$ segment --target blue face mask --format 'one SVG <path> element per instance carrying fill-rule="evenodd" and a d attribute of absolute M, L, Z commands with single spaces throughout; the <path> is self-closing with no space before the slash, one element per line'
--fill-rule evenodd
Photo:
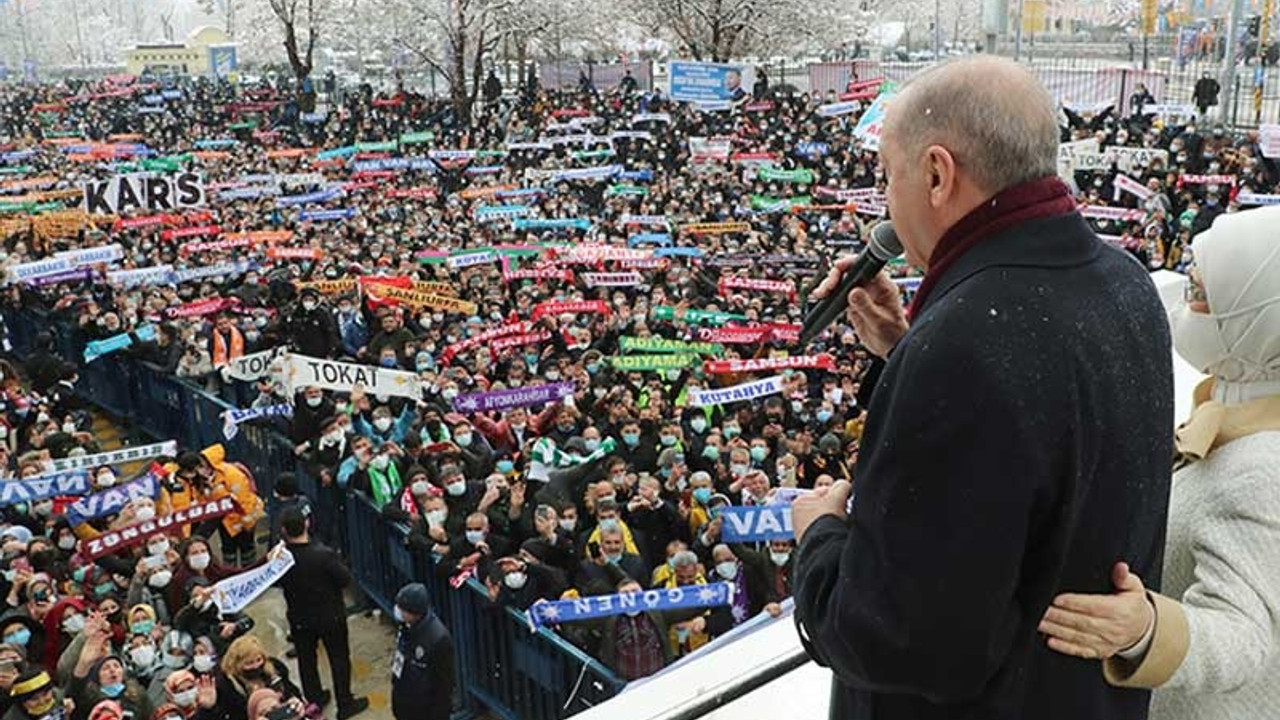
<path fill-rule="evenodd" d="M 131 632 L 134 634 L 150 634 L 154 628 L 154 622 L 149 620 L 134 622 L 130 627 Z"/>
<path fill-rule="evenodd" d="M 26 646 L 31 637 L 31 631 L 26 628 L 22 628 L 2 637 L 5 643 L 22 646 Z"/>
<path fill-rule="evenodd" d="M 499 460 L 496 464 L 497 471 L 503 474 L 510 474 L 514 469 L 514 463 L 509 460 Z"/>
<path fill-rule="evenodd" d="M 395 358 L 384 358 L 380 360 L 380 365 L 385 368 L 393 368 L 396 366 L 396 362 Z"/>
<path fill-rule="evenodd" d="M 696 501 L 703 505 L 707 504 L 711 498 L 712 492 L 710 488 L 695 488 L 691 494 Z"/>
<path fill-rule="evenodd" d="M 640 437 L 638 433 L 624 433 L 622 437 L 625 444 L 629 447 L 636 447 L 639 443 Z"/>
<path fill-rule="evenodd" d="M 589 363 L 585 366 L 587 371 L 590 375 L 594 375 L 598 373 L 600 367 L 598 363 Z"/>
<path fill-rule="evenodd" d="M 768 452 L 767 448 L 759 446 L 750 448 L 750 456 L 754 462 L 762 462 L 767 456 Z"/>
<path fill-rule="evenodd" d="M 719 458 L 720 451 L 717 446 L 707 445 L 702 452 L 703 457 L 716 462 Z"/>
<path fill-rule="evenodd" d="M 125 683 L 116 683 L 114 684 L 101 686 L 102 693 L 111 698 L 115 698 L 120 696 L 123 692 L 125 688 Z"/>
<path fill-rule="evenodd" d="M 816 414 L 816 418 L 818 422 L 824 424 L 828 422 L 831 418 L 833 414 L 832 411 L 826 410 L 819 410 Z"/>
<path fill-rule="evenodd" d="M 536 365 L 539 359 L 539 355 L 535 354 L 526 354 L 525 357 L 527 364 L 531 365 Z"/>

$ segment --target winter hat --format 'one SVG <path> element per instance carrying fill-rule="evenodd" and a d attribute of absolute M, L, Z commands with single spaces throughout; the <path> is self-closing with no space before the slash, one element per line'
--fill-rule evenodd
<path fill-rule="evenodd" d="M 276 690 L 269 688 L 259 688 L 252 693 L 249 697 L 247 705 L 247 716 L 249 720 L 257 720 L 266 704 L 272 700 L 279 701 L 281 697 L 280 693 Z"/>
<path fill-rule="evenodd" d="M 412 583 L 403 587 L 397 594 L 395 604 L 405 610 L 418 615 L 426 615 L 430 613 L 431 607 L 428 591 L 423 583 Z"/>

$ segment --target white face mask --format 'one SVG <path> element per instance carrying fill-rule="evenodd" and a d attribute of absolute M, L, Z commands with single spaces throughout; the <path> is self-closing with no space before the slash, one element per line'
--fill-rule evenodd
<path fill-rule="evenodd" d="M 381 454 L 374 457 L 371 462 L 373 468 L 379 471 L 385 471 L 390 462 L 388 456 Z"/>
<path fill-rule="evenodd" d="M 77 614 L 65 617 L 62 624 L 63 629 L 69 634 L 76 634 L 83 630 L 86 624 L 86 618 L 82 615 Z"/>
<path fill-rule="evenodd" d="M 155 542 L 148 545 L 148 551 L 151 556 L 160 556 L 165 554 L 169 550 L 170 546 L 168 540 L 165 539 L 160 541 Z"/>
<path fill-rule="evenodd" d="M 147 506 L 138 508 L 135 512 L 135 519 L 140 522 L 150 520 L 155 517 L 155 511 L 153 507 Z"/>
<path fill-rule="evenodd" d="M 58 539 L 58 548 L 65 550 L 73 550 L 76 546 L 76 538 L 73 536 L 65 536 Z"/>
<path fill-rule="evenodd" d="M 737 565 L 736 561 L 725 561 L 715 565 L 716 572 L 725 580 L 731 580 L 736 577 L 737 571 Z"/>
<path fill-rule="evenodd" d="M 210 562 L 210 556 L 206 553 L 200 553 L 189 556 L 188 561 L 189 566 L 194 570 L 201 571 L 207 568 Z"/>
<path fill-rule="evenodd" d="M 76 432 L 76 427 L 74 423 L 64 423 L 61 428 L 63 433 L 72 434 Z"/>
<path fill-rule="evenodd" d="M 115 477 L 114 473 L 108 472 L 103 472 L 98 475 L 97 482 L 100 487 L 112 487 L 115 483 Z"/>
<path fill-rule="evenodd" d="M 790 552 L 775 552 L 771 551 L 770 554 L 771 561 L 777 566 L 781 567 L 786 565 L 790 557 Z"/>
<path fill-rule="evenodd" d="M 412 495 L 421 496 L 426 495 L 429 491 L 429 483 L 425 480 L 419 480 L 412 483 L 410 487 Z"/>
<path fill-rule="evenodd" d="M 524 572 L 518 571 L 506 573 L 504 580 L 507 587 L 514 590 L 518 590 L 524 587 L 527 581 L 527 576 Z"/>
<path fill-rule="evenodd" d="M 162 657 L 162 662 L 167 668 L 176 669 L 185 667 L 187 663 L 186 657 L 183 655 L 177 655 L 170 653 L 165 653 Z"/>
<path fill-rule="evenodd" d="M 313 397 L 309 396 L 305 398 L 307 406 L 314 408 L 318 407 L 322 404 L 323 400 L 323 396 L 315 396 Z"/>
<path fill-rule="evenodd" d="M 373 423 L 376 429 L 380 432 L 385 432 L 392 426 L 392 420 L 388 417 L 380 417 L 375 419 Z"/>
<path fill-rule="evenodd" d="M 308 312 L 314 310 L 317 306 L 316 302 L 308 300 L 302 303 L 303 308 Z"/>
<path fill-rule="evenodd" d="M 163 569 L 155 572 L 148 578 L 148 584 L 152 587 L 157 589 L 166 587 L 171 580 L 172 574 L 170 570 Z"/>
<path fill-rule="evenodd" d="M 143 668 L 151 667 L 155 659 L 155 649 L 150 645 L 141 645 L 130 650 L 130 657 L 136 667 Z"/>
<path fill-rule="evenodd" d="M 448 484 L 446 487 L 448 494 L 455 497 L 465 494 L 466 490 L 466 484 L 465 480 L 460 480 Z"/>
<path fill-rule="evenodd" d="M 201 673 L 206 673 L 213 669 L 215 665 L 215 661 L 212 655 L 194 655 L 192 662 L 193 669 Z"/>
<path fill-rule="evenodd" d="M 561 519 L 559 522 L 560 527 L 567 532 L 574 532 L 576 525 L 576 519 L 572 518 L 567 519 Z"/>
<path fill-rule="evenodd" d="M 443 524 L 447 518 L 447 511 L 443 510 L 435 510 L 426 512 L 426 518 L 430 526 L 439 526 Z"/>
<path fill-rule="evenodd" d="M 197 688 L 192 688 L 188 690 L 175 693 L 171 696 L 174 704 L 182 708 L 190 708 L 196 703 L 198 690 Z"/>

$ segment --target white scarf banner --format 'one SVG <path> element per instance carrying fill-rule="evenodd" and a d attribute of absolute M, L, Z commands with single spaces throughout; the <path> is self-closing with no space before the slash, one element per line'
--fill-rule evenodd
<path fill-rule="evenodd" d="M 232 440 L 238 435 L 238 426 L 242 423 L 258 419 L 272 417 L 292 417 L 293 411 L 293 405 L 286 403 L 263 407 L 244 409 L 229 409 L 223 413 L 224 424 L 223 431 L 225 439 Z"/>
<path fill-rule="evenodd" d="M 222 374 L 228 378 L 248 382 L 255 381 L 269 374 L 272 362 L 286 352 L 284 346 L 272 349 L 258 352 L 236 358 L 222 368 Z"/>
<path fill-rule="evenodd" d="M 1258 205 L 1263 206 L 1276 205 L 1280 205 L 1280 195 L 1276 194 L 1263 194 L 1248 192 L 1240 192 L 1237 197 L 1236 200 L 1239 205 Z"/>
<path fill-rule="evenodd" d="M 88 455 L 75 456 L 54 460 L 54 470 L 59 471 L 117 465 L 155 458 L 161 456 L 173 456 L 177 454 L 177 441 L 167 441 L 148 445 L 131 447 L 113 451 Z"/>
<path fill-rule="evenodd" d="M 781 393 L 783 389 L 783 379 L 781 375 L 761 380 L 749 382 L 722 389 L 702 389 L 689 392 L 689 405 L 695 407 L 704 407 L 713 405 L 752 400 L 763 397 Z"/>
<path fill-rule="evenodd" d="M 294 557 L 284 546 L 283 542 L 270 552 L 268 563 L 225 579 L 213 585 L 214 592 L 213 599 L 222 615 L 238 612 L 247 606 L 288 573 L 295 563 Z"/>
<path fill-rule="evenodd" d="M 1148 199 L 1155 193 L 1139 182 L 1123 174 L 1118 174 L 1115 178 L 1114 183 L 1115 191 L 1114 198 L 1115 202 L 1119 200 L 1121 192 L 1126 192 L 1144 200 Z"/>
<path fill-rule="evenodd" d="M 324 389 L 349 392 L 360 385 L 370 396 L 397 396 L 418 400 L 422 398 L 421 379 L 416 373 L 386 369 L 380 367 L 325 360 L 296 354 L 288 354 L 283 357 L 282 369 L 288 394 L 292 396 L 297 388 L 312 386 Z"/>

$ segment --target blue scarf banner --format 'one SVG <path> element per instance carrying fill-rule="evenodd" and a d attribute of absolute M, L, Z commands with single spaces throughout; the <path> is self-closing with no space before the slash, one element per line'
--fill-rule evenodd
<path fill-rule="evenodd" d="M 654 244 L 664 246 L 669 246 L 672 242 L 672 238 L 670 234 L 666 233 L 644 233 L 642 234 L 633 235 L 626 240 L 629 247 L 635 247 L 644 244 Z"/>
<path fill-rule="evenodd" d="M 224 149 L 238 145 L 239 141 L 233 138 L 216 138 L 214 139 L 207 139 L 197 140 L 193 145 L 198 149 Z"/>
<path fill-rule="evenodd" d="M 127 483 L 87 496 L 69 505 L 65 511 L 65 517 L 73 527 L 94 519 L 119 512 L 129 503 L 139 498 L 148 498 L 153 500 L 159 496 L 161 488 L 161 478 L 153 472 L 149 472 Z"/>
<path fill-rule="evenodd" d="M 357 150 L 354 145 L 349 145 L 319 152 L 316 157 L 319 160 L 326 160 L 340 158 L 345 158 L 350 156 L 356 154 Z"/>
<path fill-rule="evenodd" d="M 333 188 L 315 192 L 298 195 L 276 197 L 276 207 L 280 208 L 308 204 L 321 204 L 337 198 L 343 194 L 342 190 L 337 188 Z"/>
<path fill-rule="evenodd" d="M 267 563 L 222 580 L 214 585 L 213 599 L 221 614 L 237 613 L 249 604 L 287 574 L 295 562 L 294 558 L 281 541 L 269 554 Z"/>
<path fill-rule="evenodd" d="M 7 506 L 19 503 L 27 503 L 55 496 L 77 495 L 84 496 L 92 490 L 88 470 L 80 469 L 68 471 L 48 473 L 24 479 L 14 479 L 0 482 L 0 506 Z"/>
<path fill-rule="evenodd" d="M 551 178 L 552 183 L 567 180 L 604 180 L 616 176 L 623 172 L 623 167 L 619 165 L 610 165 L 606 166 L 557 171 Z"/>
<path fill-rule="evenodd" d="M 356 209 L 352 208 L 343 208 L 341 209 L 315 211 L 304 211 L 300 213 L 299 219 L 302 221 L 310 221 L 314 222 L 351 219 L 356 215 Z"/>
<path fill-rule="evenodd" d="M 585 231 L 591 229 L 591 220 L 583 218 L 561 219 L 533 219 L 515 219 L 514 230 L 571 229 L 576 229 Z"/>
<path fill-rule="evenodd" d="M 133 344 L 133 335 L 141 341 L 153 341 L 157 335 L 154 327 L 150 325 L 145 325 L 138 328 L 132 333 L 122 333 L 102 340 L 87 342 L 84 352 L 85 362 L 91 362 L 101 356 L 112 353 L 125 348 Z"/>
<path fill-rule="evenodd" d="M 621 179 L 631 181 L 641 181 L 652 182 L 654 175 L 652 169 L 641 169 L 643 170 L 623 171 L 619 176 Z"/>
<path fill-rule="evenodd" d="M 795 534 L 792 522 L 791 507 L 788 503 L 783 505 L 751 506 L 728 506 L 720 508 L 719 515 L 723 520 L 721 531 L 722 540 L 727 543 L 741 543 L 758 542 L 779 539 L 794 539 Z"/>
<path fill-rule="evenodd" d="M 662 247 L 655 250 L 655 255 L 659 257 L 680 257 L 699 258 L 703 256 L 703 252 L 700 248 L 692 247 Z"/>
<path fill-rule="evenodd" d="M 580 621 L 646 611 L 662 611 L 728 605 L 733 601 L 734 585 L 726 582 L 710 584 L 650 590 L 632 593 L 589 596 L 567 600 L 540 602 L 532 606 L 526 613 L 532 630 L 544 625 Z"/>
<path fill-rule="evenodd" d="M 276 417 L 293 417 L 293 406 L 287 402 L 269 406 L 245 409 L 229 409 L 223 413 L 223 433 L 226 440 L 233 440 L 238 434 L 238 426 L 242 423 L 263 418 Z"/>
<path fill-rule="evenodd" d="M 813 158 L 822 158 L 831 153 L 831 147 L 829 143 L 810 141 L 803 141 L 796 144 L 795 154 L 802 157 Z"/>

